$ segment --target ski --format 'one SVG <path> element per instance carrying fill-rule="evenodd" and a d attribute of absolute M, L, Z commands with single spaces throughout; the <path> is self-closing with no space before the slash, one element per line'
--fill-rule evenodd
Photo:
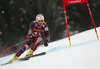
<path fill-rule="evenodd" d="M 13 63 L 11 62 L 8 62 L 1 64 L 1 66 L 7 65 Z"/>
<path fill-rule="evenodd" d="M 46 54 L 46 52 L 41 52 L 43 53 L 40 53 L 33 55 L 28 56 L 17 59 L 19 61 L 23 61 L 28 60 L 32 57 L 34 57 L 41 56 Z M 8 65 L 8 64 L 12 64 L 14 62 L 9 62 L 11 61 L 1 64 L 1 66 Z"/>
<path fill-rule="evenodd" d="M 46 54 L 46 52 L 43 52 L 38 54 L 27 56 L 17 59 L 20 61 L 28 60 L 32 57 L 34 57 L 41 56 Z"/>

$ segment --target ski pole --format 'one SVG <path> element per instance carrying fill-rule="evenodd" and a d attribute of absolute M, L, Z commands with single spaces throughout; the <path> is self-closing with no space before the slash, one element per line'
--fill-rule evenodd
<path fill-rule="evenodd" d="M 23 41 L 11 46 L 5 50 L 1 53 L 0 54 L 1 55 L 10 49 L 23 43 L 27 41 L 28 41 L 30 40 L 25 40 Z M 26 39 L 31 39 L 33 37 L 31 36 L 30 36 Z"/>
<path fill-rule="evenodd" d="M 27 41 L 28 40 L 25 40 L 21 42 L 11 46 L 5 50 L 1 53 L 0 54 L 1 55 L 10 49 L 23 43 Z"/>

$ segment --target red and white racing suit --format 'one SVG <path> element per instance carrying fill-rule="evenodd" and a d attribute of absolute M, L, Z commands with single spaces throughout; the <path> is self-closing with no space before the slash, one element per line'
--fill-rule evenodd
<path fill-rule="evenodd" d="M 32 42 L 34 43 L 31 49 L 34 51 L 35 51 L 37 47 L 40 43 L 42 40 L 41 36 L 44 32 L 46 36 L 46 41 L 49 41 L 50 37 L 49 34 L 50 36 L 49 31 L 47 24 L 44 22 L 43 22 L 42 26 L 39 26 L 37 22 L 38 21 L 34 21 L 30 24 L 29 29 L 26 40 L 27 40 L 30 35 L 32 35 L 32 36 L 31 40 L 27 41 L 26 42 L 24 47 L 19 51 L 15 54 L 18 58 L 25 50 L 27 50 Z"/>

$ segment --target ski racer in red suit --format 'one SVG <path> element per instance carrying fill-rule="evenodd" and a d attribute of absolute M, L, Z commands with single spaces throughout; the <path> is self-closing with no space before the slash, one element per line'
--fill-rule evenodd
<path fill-rule="evenodd" d="M 44 16 L 42 14 L 38 14 L 36 17 L 36 21 L 34 21 L 30 24 L 28 34 L 26 40 L 27 40 L 24 47 L 16 53 L 12 59 L 9 61 L 12 62 L 13 60 L 17 60 L 17 59 L 25 50 L 29 49 L 30 44 L 33 42 L 34 42 L 33 46 L 32 47 L 26 55 L 26 56 L 33 55 L 34 50 L 35 51 L 42 40 L 41 36 L 44 32 L 46 36 L 46 41 L 44 42 L 44 46 L 48 46 L 48 42 L 50 38 L 48 26 L 47 25 L 44 21 Z"/>

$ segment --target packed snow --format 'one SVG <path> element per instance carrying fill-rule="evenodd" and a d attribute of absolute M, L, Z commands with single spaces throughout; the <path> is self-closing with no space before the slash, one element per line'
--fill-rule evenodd
<path fill-rule="evenodd" d="M 6 65 L 2 66 L 1 65 L 2 64 L 9 61 L 13 56 L 14 54 L 1 58 L 0 57 L 0 69 L 100 69 L 100 39 L 97 39 L 95 32 L 95 30 L 93 29 L 89 30 L 88 30 L 78 34 L 74 35 L 69 38 L 71 38 L 71 42 L 72 46 L 70 47 L 69 45 L 68 38 L 66 38 L 56 41 L 49 43 L 49 46 L 47 47 L 43 47 L 43 45 L 37 49 L 38 50 L 33 53 L 35 54 L 43 52 L 46 52 L 46 55 L 34 57 L 30 58 L 30 60 L 24 61 L 17 61 L 11 64 Z M 26 52 L 22 54 L 19 58 L 26 56 L 24 55 L 29 51 L 26 51 Z M 100 27 L 97 28 L 98 34 L 100 37 Z"/>

